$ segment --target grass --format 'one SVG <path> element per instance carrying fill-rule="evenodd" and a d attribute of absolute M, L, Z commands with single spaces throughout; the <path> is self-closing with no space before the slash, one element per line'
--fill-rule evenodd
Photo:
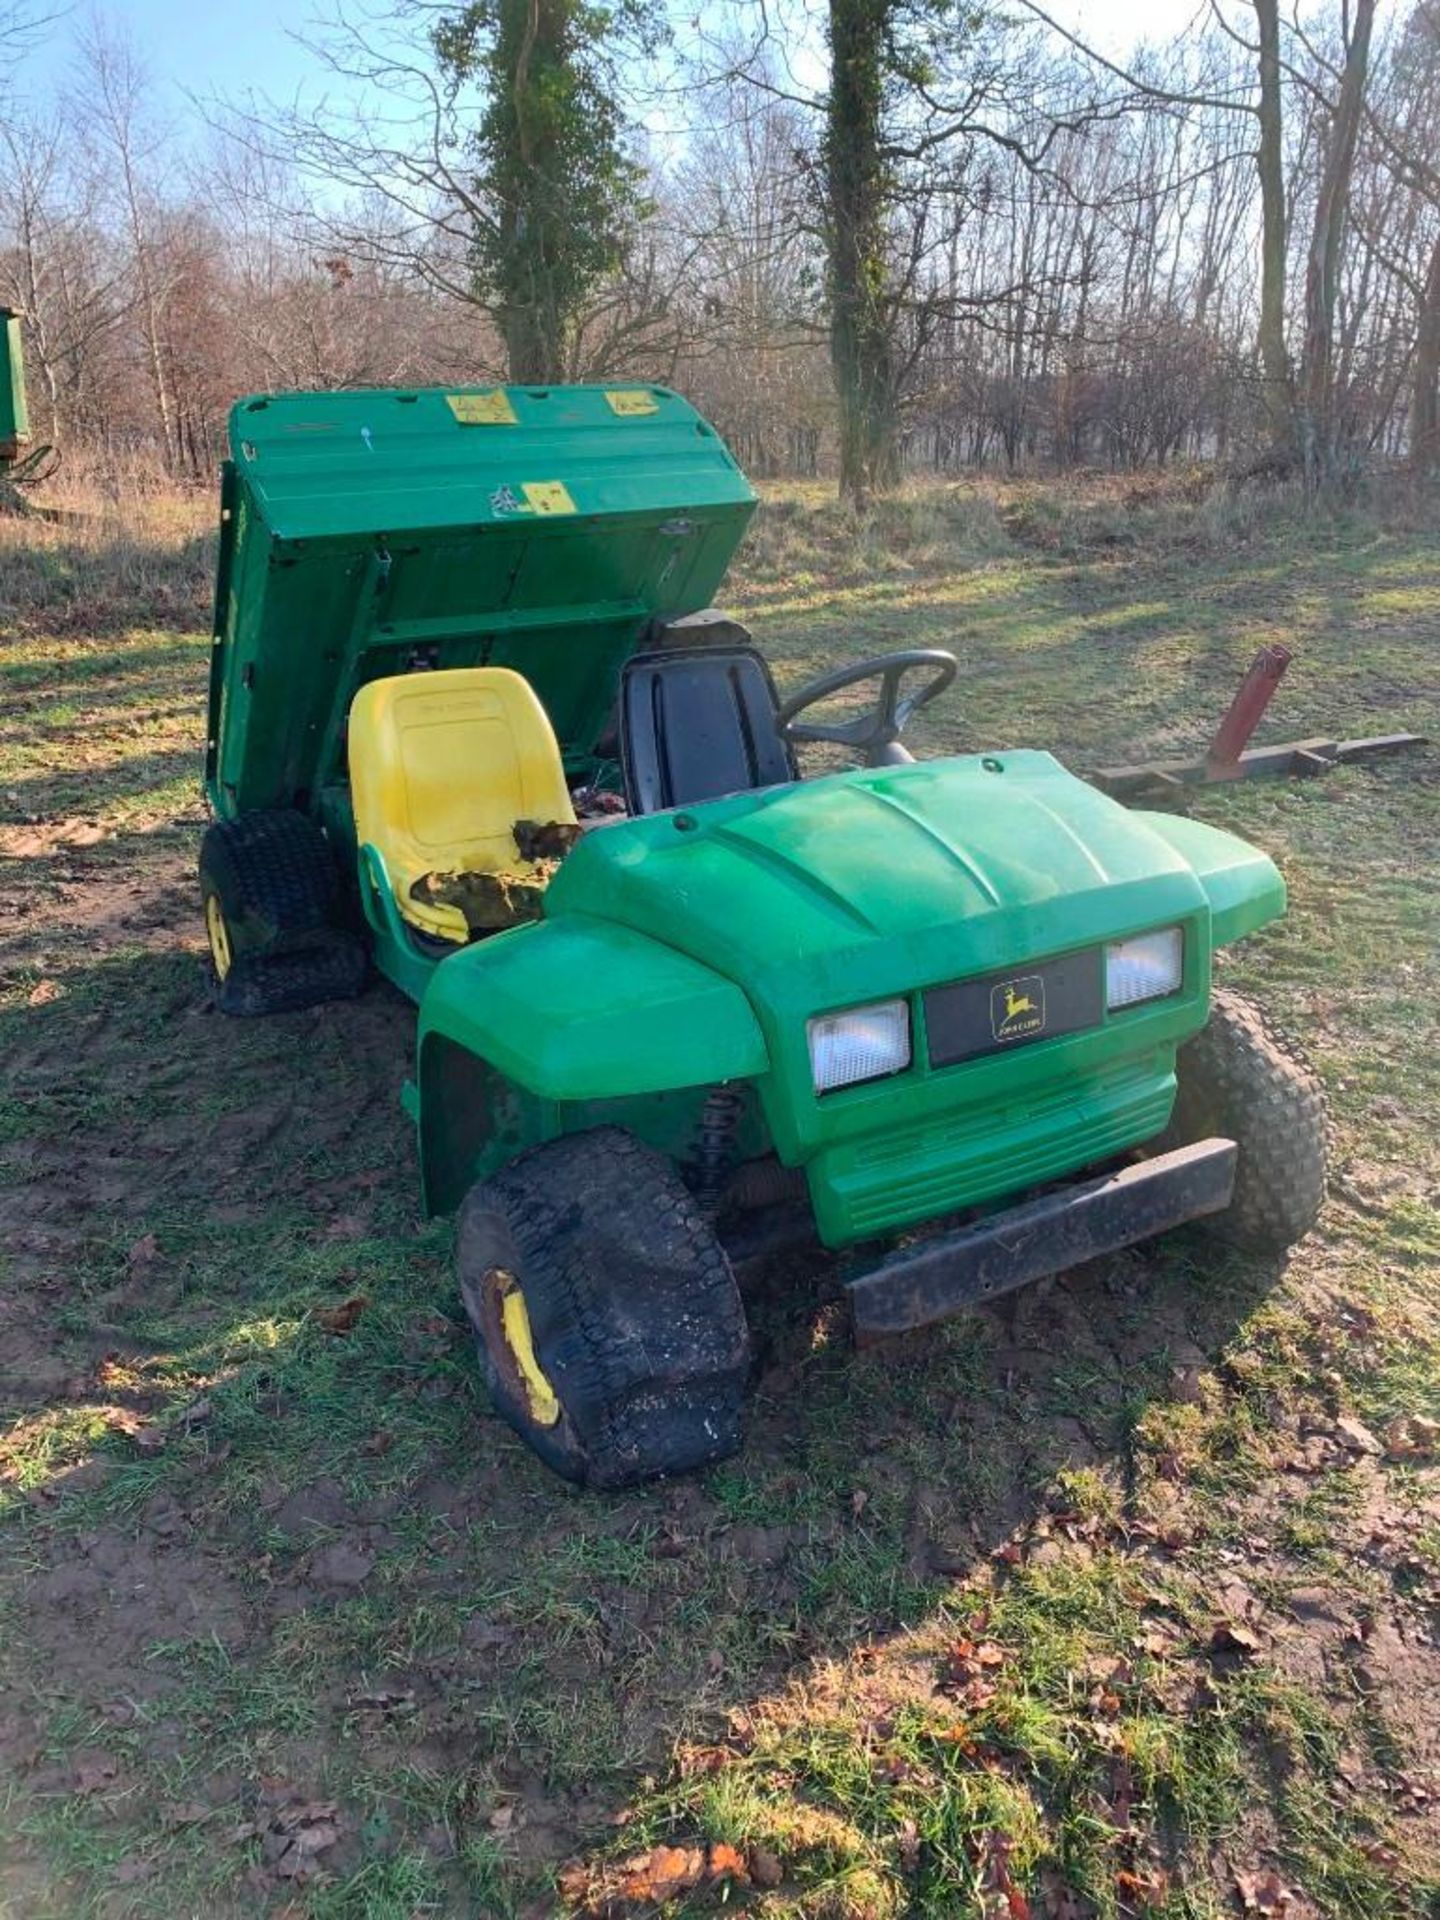
<path fill-rule="evenodd" d="M 534 1916 L 576 1907 L 642 1912 L 661 1846 L 701 1865 L 670 1884 L 672 1911 L 877 1919 L 995 1913 L 1209 1920 L 1240 1912 L 1237 1877 L 1273 1870 L 1326 1920 L 1404 1920 L 1440 1911 L 1439 1721 L 1440 1495 L 1434 1465 L 1353 1451 L 1336 1422 L 1440 1413 L 1440 907 L 1440 784 L 1434 752 L 1312 781 L 1209 792 L 1195 810 L 1267 847 L 1291 885 L 1289 918 L 1224 959 L 1224 976 L 1303 1035 L 1327 1082 L 1337 1127 L 1335 1192 L 1321 1229 L 1278 1274 L 1181 1236 L 875 1354 L 850 1353 L 829 1271 L 784 1274 L 750 1302 L 762 1359 L 746 1452 L 700 1479 L 601 1500 L 551 1480 L 488 1410 L 451 1292 L 447 1227 L 418 1220 L 412 1150 L 396 1100 L 414 1030 L 410 1010 L 379 988 L 356 1006 L 241 1025 L 207 1013 L 190 875 L 199 832 L 209 505 L 160 498 L 94 504 L 86 520 L 0 528 L 0 1915 Z M 788 684 L 848 656 L 903 645 L 951 645 L 963 662 L 955 692 L 916 727 L 921 752 L 1045 745 L 1076 767 L 1197 747 L 1260 639 L 1296 649 L 1268 737 L 1440 728 L 1440 557 L 1413 511 L 1318 522 L 1209 494 L 1186 478 L 1169 489 L 917 487 L 861 521 L 803 486 L 768 497 L 736 570 L 734 597 Z M 332 1334 L 315 1312 L 364 1298 L 350 1332 Z"/>

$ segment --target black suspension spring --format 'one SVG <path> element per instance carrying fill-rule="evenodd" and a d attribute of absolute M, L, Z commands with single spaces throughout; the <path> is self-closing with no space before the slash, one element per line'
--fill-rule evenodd
<path fill-rule="evenodd" d="M 728 1085 L 717 1085 L 709 1090 L 702 1105 L 695 1154 L 693 1189 L 703 1208 L 712 1211 L 718 1206 L 726 1177 L 734 1161 L 737 1131 L 744 1108 L 743 1094 Z"/>

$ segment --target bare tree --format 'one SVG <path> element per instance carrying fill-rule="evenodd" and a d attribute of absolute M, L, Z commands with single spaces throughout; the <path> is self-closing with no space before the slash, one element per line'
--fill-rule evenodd
<path fill-rule="evenodd" d="M 95 16 L 87 31 L 83 49 L 87 72 L 84 100 L 95 138 L 109 165 L 128 239 L 141 336 L 158 432 L 166 464 L 175 466 L 179 453 L 172 396 L 166 370 L 163 332 L 170 271 L 165 258 L 155 183 L 162 161 L 164 136 L 147 116 L 148 76 L 129 39 Z"/>
<path fill-rule="evenodd" d="M 1335 309 L 1356 148 L 1364 106 L 1376 0 L 1357 0 L 1346 44 L 1343 67 L 1330 111 L 1306 266 L 1304 336 L 1301 382 L 1301 446 L 1307 482 L 1312 488 L 1334 484 L 1338 476 L 1334 380 L 1334 341 Z"/>

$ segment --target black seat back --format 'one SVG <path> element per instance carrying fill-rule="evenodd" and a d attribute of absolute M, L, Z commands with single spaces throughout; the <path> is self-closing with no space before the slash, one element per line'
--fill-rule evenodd
<path fill-rule="evenodd" d="M 631 813 L 642 814 L 795 780 L 794 754 L 776 728 L 777 695 L 767 666 L 759 652 L 745 646 L 665 650 L 633 656 L 623 671 L 620 701 L 620 740 L 626 799 Z"/>

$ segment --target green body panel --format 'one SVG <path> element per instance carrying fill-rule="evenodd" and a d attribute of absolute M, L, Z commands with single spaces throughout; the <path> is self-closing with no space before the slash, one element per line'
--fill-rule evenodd
<path fill-rule="evenodd" d="M 608 1083 L 615 1094 L 684 1088 L 702 1079 L 752 1079 L 764 1137 L 786 1164 L 805 1167 L 821 1236 L 833 1246 L 870 1237 L 1063 1175 L 1156 1135 L 1173 1105 L 1175 1048 L 1207 1019 L 1212 946 L 1284 911 L 1284 883 L 1264 855 L 1217 830 L 1127 811 L 1041 753 L 1020 752 L 855 771 L 606 826 L 588 834 L 566 859 L 547 895 L 545 921 L 442 962 L 422 1002 L 421 1106 L 425 1105 L 424 1039 L 443 1036 L 495 1066 L 508 1084 L 548 1106 L 478 1149 L 477 1171 L 563 1124 L 552 1098 Z M 1031 964 L 1173 923 L 1185 929 L 1185 981 L 1179 995 L 1105 1015 L 1095 1027 L 939 1069 L 928 1064 L 922 993 L 928 987 Z M 912 1066 L 891 1078 L 818 1096 L 813 1091 L 805 1023 L 813 1015 L 900 994 L 910 998 L 915 1045 Z M 580 1079 L 566 1082 L 547 1033 L 553 1005 L 576 1010 L 581 993 L 597 996 L 602 1016 L 621 1005 L 619 1058 L 581 1052 Z M 647 967 L 660 941 L 688 960 L 656 1021 L 603 961 L 622 928 L 644 941 Z M 713 1073 L 692 1043 L 677 1052 L 677 1036 L 718 1026 L 710 982 L 729 983 L 749 1004 L 765 1066 L 739 1066 L 738 1028 L 727 1014 Z M 571 976 L 558 935 L 582 931 L 597 960 Z"/>
<path fill-rule="evenodd" d="M 14 462 L 30 440 L 20 316 L 15 310 L 0 305 L 0 462 Z"/>
<path fill-rule="evenodd" d="M 705 1102 L 718 1085 L 737 1093 L 735 1151 L 804 1168 L 821 1237 L 837 1247 L 1003 1198 L 1139 1145 L 1163 1130 L 1174 1102 L 1176 1050 L 1208 1017 L 1212 950 L 1284 911 L 1284 884 L 1267 858 L 1229 835 L 1185 819 L 1130 812 L 1034 751 L 864 769 L 591 828 L 559 867 L 540 921 L 453 952 L 420 940 L 399 916 L 379 852 L 356 846 L 345 759 L 345 724 L 356 689 L 373 677 L 437 666 L 512 665 L 536 686 L 573 775 L 594 776 L 623 661 L 663 622 L 711 602 L 755 503 L 724 444 L 681 398 L 660 388 L 300 394 L 243 400 L 232 413 L 224 482 L 208 730 L 207 793 L 221 818 L 280 804 L 312 811 L 354 866 L 377 965 L 420 1005 L 417 1078 L 406 1105 L 417 1121 L 427 1206 L 452 1210 L 471 1183 L 537 1143 L 599 1124 L 619 1123 L 682 1163 L 694 1160 Z M 990 974 L 1006 975 L 1172 924 L 1185 934 L 1180 992 L 944 1067 L 930 1064 L 926 990 Z M 806 1026 L 813 1016 L 898 995 L 909 1003 L 914 1058 L 898 1075 L 816 1096 Z M 17 331 L 8 326 L 0 407 L 21 408 Z"/>
<path fill-rule="evenodd" d="M 515 929 L 459 951 L 437 969 L 422 1004 L 418 1041 L 437 1030 L 484 1057 L 498 1070 L 546 1101 L 583 1101 L 639 1095 L 762 1075 L 769 1066 L 764 1038 L 742 989 L 656 939 L 582 915 L 566 915 Z"/>
<path fill-rule="evenodd" d="M 344 725 L 356 689 L 370 679 L 420 666 L 507 665 L 530 678 L 550 716 L 570 770 L 588 772 L 611 713 L 620 666 L 656 622 L 698 610 L 712 599 L 754 507 L 754 494 L 720 439 L 683 399 L 661 388 L 621 388 L 620 412 L 605 388 L 257 395 L 232 410 L 217 584 L 206 775 L 209 798 L 220 817 L 280 804 L 318 812 L 333 833 L 354 847 L 345 782 Z M 512 416 L 492 424 L 463 422 L 451 400 Z"/>
<path fill-rule="evenodd" d="M 768 1070 L 766 1047 L 749 1003 L 740 988 L 655 939 L 580 914 L 526 925 L 459 951 L 439 964 L 422 1002 L 418 1037 L 422 1171 L 426 1205 L 433 1211 L 449 1210 L 473 1180 L 493 1171 L 516 1151 L 566 1132 L 614 1122 L 677 1158 L 689 1157 L 704 1094 L 717 1082 L 754 1080 Z M 767 1143 L 752 1121 L 750 1150 L 759 1153 Z"/>
<path fill-rule="evenodd" d="M 1188 862 L 1204 887 L 1210 904 L 1212 944 L 1217 947 L 1241 939 L 1286 911 L 1285 884 L 1270 859 L 1260 850 L 1219 829 L 1179 815 L 1142 814 L 1149 827 Z"/>

